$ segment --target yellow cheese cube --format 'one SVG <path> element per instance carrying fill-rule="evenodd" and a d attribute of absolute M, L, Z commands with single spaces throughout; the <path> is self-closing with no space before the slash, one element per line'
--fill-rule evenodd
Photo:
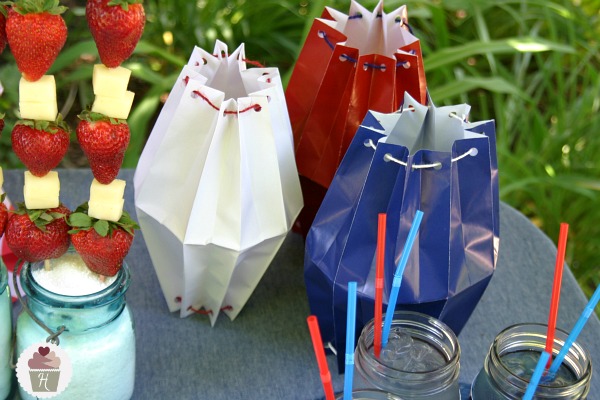
<path fill-rule="evenodd" d="M 58 173 L 55 171 L 51 171 L 43 177 L 36 177 L 28 171 L 25 171 L 24 176 L 24 199 L 26 208 L 31 209 L 39 209 L 54 208 L 59 206 L 59 199 L 60 185 Z"/>
<path fill-rule="evenodd" d="M 21 77 L 19 84 L 19 98 L 20 102 L 27 102 L 48 103 L 52 102 L 56 103 L 57 96 L 56 95 L 56 85 L 54 75 L 44 75 L 39 80 L 32 82 L 26 80 L 25 78 Z"/>
<path fill-rule="evenodd" d="M 103 114 L 109 117 L 119 119 L 127 119 L 128 116 L 131 109 L 134 97 L 134 93 L 130 91 L 127 91 L 119 97 L 112 97 L 96 95 L 91 111 Z"/>
<path fill-rule="evenodd" d="M 110 203 L 93 201 L 91 199 L 88 203 L 89 208 L 88 211 L 88 215 L 91 217 L 104 220 L 117 222 L 121 218 L 123 211 L 124 199 L 119 199 L 121 200 L 116 200 Z"/>
<path fill-rule="evenodd" d="M 110 221 L 118 221 L 121 217 L 123 211 L 124 199 L 124 194 L 126 183 L 124 180 L 116 179 L 107 185 L 99 183 L 96 179 L 93 179 L 90 189 L 90 195 L 88 205 L 88 215 L 93 218 L 102 219 Z"/>
<path fill-rule="evenodd" d="M 0 188 L 2 187 L 4 179 L 3 176 L 3 171 L 1 166 L 0 169 Z"/>
<path fill-rule="evenodd" d="M 102 64 L 95 64 L 93 70 L 93 77 L 92 82 L 94 94 L 98 96 L 117 97 L 121 96 L 126 91 L 131 74 L 131 70 L 120 66 L 115 68 L 109 68 Z"/>
<path fill-rule="evenodd" d="M 23 119 L 28 119 L 46 121 L 55 121 L 57 117 L 58 111 L 56 100 L 48 102 L 38 102 L 20 101 L 19 105 L 20 117 Z"/>

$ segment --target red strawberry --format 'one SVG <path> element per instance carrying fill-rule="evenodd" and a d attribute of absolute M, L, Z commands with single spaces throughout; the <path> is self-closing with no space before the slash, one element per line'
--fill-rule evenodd
<path fill-rule="evenodd" d="M 130 132 L 128 124 L 123 120 L 116 120 L 97 113 L 92 113 L 87 111 L 78 116 L 81 119 L 76 130 L 77 138 L 82 149 L 87 157 L 94 176 L 100 183 L 107 184 L 113 181 L 116 177 L 122 164 L 125 152 L 129 143 L 130 137 Z"/>
<path fill-rule="evenodd" d="M 36 81 L 42 77 L 53 64 L 58 54 L 64 45 L 67 37 L 67 27 L 61 15 L 67 8 L 59 5 L 59 0 L 21 0 L 14 3 L 8 14 L 6 25 L 6 32 L 9 46 L 23 77 L 29 81 Z"/>
<path fill-rule="evenodd" d="M 5 125 L 4 119 L 2 118 L 4 118 L 4 114 L 0 114 L 0 134 L 1 134 Z"/>
<path fill-rule="evenodd" d="M 0 5 L 0 54 L 2 53 L 5 48 L 7 43 L 6 32 L 6 19 L 7 9 L 4 5 Z"/>
<path fill-rule="evenodd" d="M 5 198 L 6 194 L 2 194 L 1 196 L 0 194 L 0 237 L 2 237 L 4 233 L 8 220 L 8 211 L 6 206 L 3 202 Z"/>
<path fill-rule="evenodd" d="M 89 27 L 97 47 L 102 64 L 110 68 L 116 68 L 132 54 L 143 32 L 145 21 L 145 13 L 141 0 L 87 0 L 86 15 Z"/>
<path fill-rule="evenodd" d="M 26 261 L 33 262 L 60 257 L 68 250 L 70 244 L 69 227 L 66 221 L 71 212 L 63 205 L 52 209 L 34 210 L 29 210 L 21 203 L 18 208 L 8 220 L 5 235 L 5 239 L 8 246 L 17 257 Z"/>
<path fill-rule="evenodd" d="M 60 114 L 57 123 L 52 123 L 45 121 L 22 120 L 16 123 L 12 131 L 11 136 L 13 150 L 17 156 L 30 171 L 33 175 L 41 177 L 57 166 L 67 152 L 70 140 L 70 135 L 68 126 L 63 122 Z"/>
<path fill-rule="evenodd" d="M 87 215 L 87 204 L 83 204 L 69 217 L 69 224 L 74 228 L 70 232 L 73 245 L 91 271 L 106 276 L 115 276 L 120 269 L 134 239 L 134 229 L 140 228 L 130 217 L 126 211 L 118 222 L 114 222 L 92 218 Z"/>

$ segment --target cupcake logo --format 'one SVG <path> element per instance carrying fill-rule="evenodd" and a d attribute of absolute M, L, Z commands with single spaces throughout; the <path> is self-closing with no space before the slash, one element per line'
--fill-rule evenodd
<path fill-rule="evenodd" d="M 71 378 L 72 371 L 69 358 L 65 351 L 61 348 L 51 343 L 45 343 L 41 344 L 35 344 L 29 347 L 22 352 L 17 363 L 17 376 L 20 386 L 31 395 L 38 398 L 51 398 L 63 392 L 66 388 Z"/>
<path fill-rule="evenodd" d="M 33 392 L 56 392 L 58 387 L 58 383 L 60 375 L 60 368 L 61 361 L 54 351 L 51 351 L 49 347 L 45 346 L 44 347 L 40 346 L 37 351 L 33 354 L 32 358 L 28 360 L 29 372 Z"/>

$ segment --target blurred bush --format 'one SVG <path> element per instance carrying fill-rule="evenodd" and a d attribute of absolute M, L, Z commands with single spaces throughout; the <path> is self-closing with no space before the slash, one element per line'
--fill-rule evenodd
<path fill-rule="evenodd" d="M 422 43 L 429 90 L 437 105 L 464 102 L 472 105 L 471 120 L 495 119 L 497 123 L 501 197 L 532 220 L 556 243 L 560 222 L 570 223 L 568 262 L 587 294 L 600 283 L 600 274 L 595 264 L 595 252 L 600 241 L 600 164 L 595 160 L 600 152 L 600 93 L 599 14 L 600 0 L 547 1 L 537 0 L 437 0 L 389 1 L 384 4 L 387 11 L 407 3 L 411 25 Z M 347 12 L 349 1 L 297 0 L 145 0 L 147 22 L 143 37 L 134 54 L 125 65 L 134 72 L 130 87 L 137 94 L 129 121 L 133 135 L 124 166 L 134 167 L 155 119 L 174 81 L 195 45 L 211 50 L 216 38 L 234 48 L 245 42 L 247 57 L 269 66 L 278 66 L 285 77 L 289 75 L 307 30 L 326 5 Z M 83 1 L 62 1 L 71 8 L 65 15 L 69 29 L 69 40 L 49 73 L 57 74 L 59 106 L 73 129 L 77 123 L 76 115 L 92 102 L 91 71 L 98 58 L 85 21 Z M 0 165 L 8 168 L 21 166 L 10 149 L 10 131 L 15 120 L 19 74 L 8 50 L 0 56 L 0 80 L 6 89 L 0 99 L 0 112 L 6 112 L 7 127 L 0 139 Z M 74 143 L 63 167 L 75 167 L 88 165 Z M 372 9 L 377 1 L 365 0 L 360 3 Z"/>

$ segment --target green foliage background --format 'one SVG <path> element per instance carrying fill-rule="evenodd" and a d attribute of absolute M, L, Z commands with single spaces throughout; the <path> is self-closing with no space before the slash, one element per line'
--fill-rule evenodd
<path fill-rule="evenodd" d="M 399 1 L 389 0 L 384 4 L 387 11 L 407 3 L 411 25 L 422 44 L 428 84 L 433 100 L 439 105 L 462 102 L 472 105 L 470 120 L 495 119 L 497 123 L 501 199 L 524 213 L 556 243 L 560 222 L 569 222 L 570 228 L 567 260 L 588 296 L 600 281 L 595 255 L 600 243 L 600 138 L 600 105 L 599 0 L 546 1 L 542 0 L 431 0 Z M 312 19 L 320 15 L 325 5 L 347 12 L 349 0 L 145 0 L 147 22 L 143 36 L 134 55 L 125 65 L 134 71 L 130 89 L 137 93 L 129 121 L 133 135 L 123 167 L 134 167 L 162 103 L 195 45 L 207 49 L 213 49 L 215 38 L 225 41 L 232 49 L 245 42 L 247 57 L 269 66 L 276 66 L 288 78 Z M 84 19 L 84 1 L 62 1 L 71 8 L 64 16 L 69 28 L 68 42 L 49 73 L 57 74 L 59 106 L 72 127 L 77 125 L 76 114 L 92 103 L 91 70 L 98 57 Z M 10 131 L 16 118 L 19 75 L 9 50 L 0 55 L 0 78 L 5 90 L 0 99 L 0 112 L 6 112 L 7 127 L 0 139 L 0 164 L 5 168 L 23 167 L 10 149 Z M 74 142 L 63 167 L 88 166 Z M 377 1 L 365 0 L 360 3 L 372 8 Z"/>

